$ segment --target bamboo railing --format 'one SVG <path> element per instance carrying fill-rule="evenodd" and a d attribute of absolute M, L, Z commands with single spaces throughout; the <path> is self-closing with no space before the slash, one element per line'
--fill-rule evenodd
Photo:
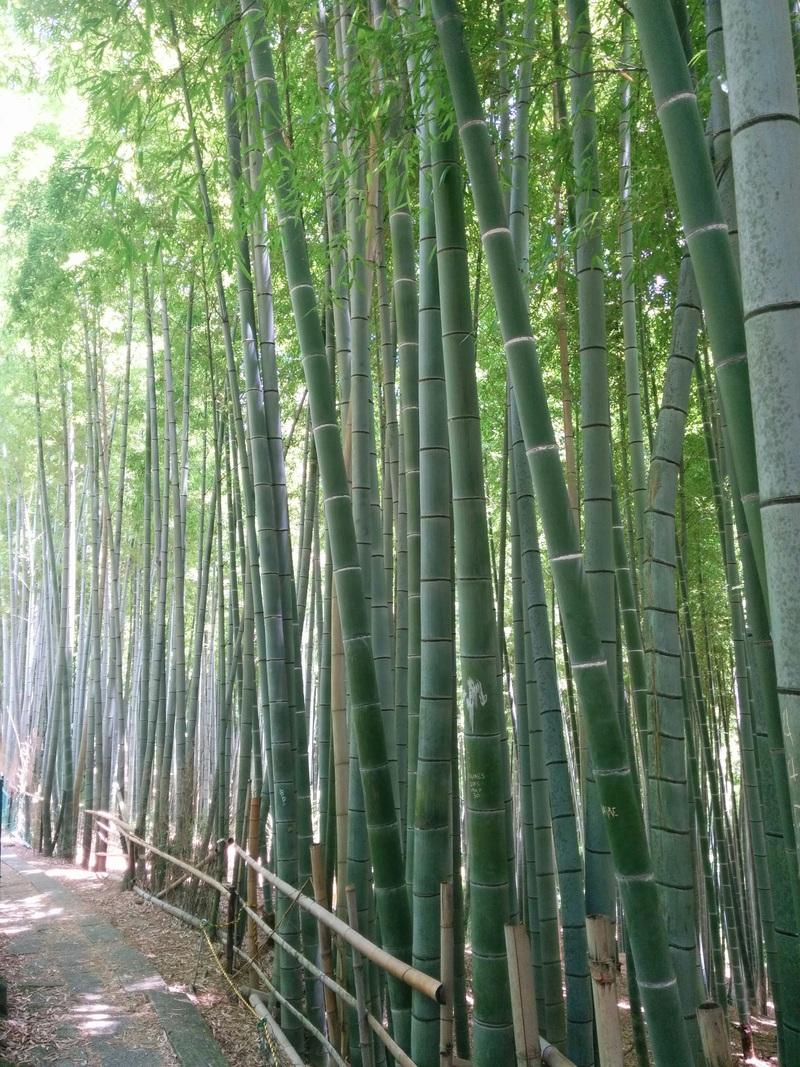
<path fill-rule="evenodd" d="M 332 934 L 345 942 L 355 954 L 438 1004 L 440 1009 L 440 1067 L 471 1067 L 470 1062 L 457 1056 L 453 1048 L 453 950 L 452 885 L 444 882 L 441 889 L 441 980 L 427 974 L 387 952 L 329 910 L 318 898 L 325 896 L 316 885 L 314 899 L 286 882 L 234 842 L 230 846 L 252 875 L 259 877 L 316 919 L 320 927 L 321 967 L 288 942 L 254 909 L 252 894 L 248 903 L 242 900 L 233 886 L 223 883 L 205 871 L 159 848 L 141 837 L 123 820 L 106 811 L 88 810 L 85 814 L 113 826 L 128 844 L 129 872 L 135 872 L 135 849 L 141 849 L 170 863 L 228 898 L 235 912 L 237 905 L 246 915 L 251 928 L 258 927 L 276 944 L 294 958 L 313 977 L 320 981 L 328 995 L 355 1012 L 364 1026 L 376 1036 L 399 1067 L 418 1067 L 409 1055 L 396 1043 L 383 1023 L 368 1011 L 362 985 L 356 987 L 356 996 L 340 984 L 332 975 L 330 944 Z M 243 960 L 259 978 L 270 995 L 294 1014 L 308 1033 L 323 1045 L 339 1067 L 345 1062 L 335 1044 L 295 1008 L 287 1003 L 255 960 L 233 943 L 228 946 L 229 967 L 234 954 Z M 133 884 L 136 893 L 156 906 L 196 928 L 205 926 L 204 921 Z M 272 1031 L 277 1040 L 284 1036 L 261 1000 L 259 991 L 246 987 L 247 1002 Z M 551 1067 L 574 1067 L 571 1061 L 543 1038 L 539 1038 L 541 1061 Z M 326 999 L 326 1014 L 329 1032 L 336 1035 L 339 1029 L 333 1002 Z"/>

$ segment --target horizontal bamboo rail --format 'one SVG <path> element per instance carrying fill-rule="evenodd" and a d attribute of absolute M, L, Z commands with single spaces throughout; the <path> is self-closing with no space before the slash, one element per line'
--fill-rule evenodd
<path fill-rule="evenodd" d="M 352 930 L 348 924 L 263 866 L 236 843 L 232 846 L 245 863 L 286 896 L 293 900 L 381 969 L 437 1003 L 442 1003 L 443 989 L 441 982 L 388 953 L 359 933 Z M 225 895 L 229 892 L 228 887 L 202 871 L 138 837 L 128 825 L 109 812 L 88 809 L 86 813 L 114 824 L 127 839 L 194 875 Z M 268 933 L 274 934 L 267 925 L 263 924 Z"/>
<path fill-rule="evenodd" d="M 133 885 L 133 890 L 137 895 L 147 902 L 159 908 L 172 916 L 177 918 L 196 929 L 202 929 L 205 925 L 202 921 L 192 914 L 155 896 L 137 885 Z"/>
<path fill-rule="evenodd" d="M 356 1008 L 356 1000 L 347 990 L 325 974 L 293 946 L 287 942 L 255 912 L 240 900 L 240 906 L 256 924 L 273 940 L 300 962 L 311 974 L 333 990 L 336 995 L 351 1007 Z M 229 887 L 198 871 L 190 865 L 146 842 L 133 833 L 125 823 L 109 813 L 100 811 L 90 811 L 96 817 L 113 822 L 123 835 L 136 844 L 151 851 L 202 879 L 222 893 L 230 894 Z M 304 899 L 315 906 L 312 912 L 335 932 L 340 933 L 339 927 L 343 927 L 348 936 L 356 938 L 357 948 L 364 942 L 371 954 L 369 958 L 373 959 L 375 953 L 394 961 L 408 972 L 414 970 L 354 932 L 344 923 L 309 899 L 299 894 Z M 369 1025 L 402 1067 L 415 1067 L 414 1063 L 393 1040 L 381 1022 L 370 1014 L 368 1018 Z M 279 879 L 275 879 L 290 888 L 293 900 L 299 892 Z M 246 861 L 252 858 L 242 850 L 237 849 Z M 431 982 L 438 989 L 440 985 L 434 978 Z M 243 955 L 237 947 L 236 954 Z"/>
<path fill-rule="evenodd" d="M 251 992 L 248 999 L 249 1003 L 258 1016 L 266 1022 L 282 1053 L 292 1067 L 304 1067 L 304 1063 L 283 1032 L 280 1026 L 255 992 Z"/>
<path fill-rule="evenodd" d="M 444 995 L 442 983 L 437 979 L 417 969 L 385 951 L 361 934 L 353 930 L 348 924 L 266 868 L 235 843 L 233 848 L 246 864 L 258 872 L 269 883 L 319 920 L 367 959 L 390 975 L 437 1003 L 441 1003 Z"/>
<path fill-rule="evenodd" d="M 291 1014 L 297 1018 L 301 1026 L 326 1049 L 328 1056 L 334 1060 L 338 1067 L 348 1067 L 327 1037 L 297 1008 L 288 1001 L 276 988 L 257 962 L 236 946 L 234 950 L 236 954 L 253 972 L 263 983 L 267 995 L 272 995 Z M 239 990 L 242 996 L 249 999 L 252 993 L 261 994 L 260 990 L 242 986 Z"/>
<path fill-rule="evenodd" d="M 194 877 L 194 873 L 184 872 L 181 876 L 171 882 L 154 895 L 163 900 L 167 895 Z M 227 843 L 227 839 L 222 839 L 216 843 L 214 850 L 197 864 L 197 869 L 202 869 L 218 856 L 217 847 L 222 843 Z"/>
<path fill-rule="evenodd" d="M 233 847 L 242 860 L 279 891 L 292 900 L 377 966 L 441 1005 L 446 1002 L 446 990 L 443 983 L 398 959 L 370 941 L 317 902 L 274 874 L 234 843 Z M 127 823 L 107 811 L 87 809 L 85 813 L 115 826 L 122 836 L 137 846 L 156 855 L 209 885 L 221 894 L 231 897 L 232 889 L 198 868 L 151 844 L 136 834 Z M 356 998 L 289 943 L 258 914 L 240 899 L 239 906 L 268 937 L 297 960 L 311 975 L 319 980 L 349 1007 L 356 1009 Z M 382 1022 L 370 1013 L 366 1014 L 368 1025 L 400 1067 L 416 1067 L 415 1063 L 394 1040 Z M 135 886 L 134 890 L 143 898 L 191 925 L 203 926 L 201 920 Z M 540 1037 L 542 1061 L 550 1067 L 575 1067 L 574 1063 L 552 1044 Z M 273 1027 L 277 1025 L 254 991 L 249 1000 L 255 1011 Z M 255 962 L 236 946 L 235 953 L 250 964 L 265 983 L 269 981 Z M 452 1054 L 452 1067 L 472 1067 L 471 1062 Z"/>
<path fill-rule="evenodd" d="M 211 886 L 220 893 L 229 894 L 229 888 L 214 878 L 190 864 L 155 846 L 138 836 L 124 821 L 109 813 L 101 810 L 88 810 L 84 813 L 114 824 L 123 837 L 137 845 L 179 867 Z"/>
<path fill-rule="evenodd" d="M 267 924 L 265 920 L 240 899 L 239 906 L 266 934 L 272 940 L 297 961 L 314 977 L 318 979 L 355 1010 L 356 1000 L 352 995 L 334 979 L 326 975 L 311 961 Z"/>
<path fill-rule="evenodd" d="M 337 997 L 353 1010 L 357 1011 L 357 999 L 335 980 L 326 975 L 302 954 L 279 935 L 256 913 L 252 912 L 244 902 L 240 901 L 240 906 L 264 932 L 296 959 L 315 977 L 332 990 Z M 366 1018 L 370 1027 L 400 1067 L 417 1067 L 413 1060 L 400 1048 L 381 1021 L 368 1012 Z M 455 1067 L 472 1067 L 467 1061 L 454 1061 Z M 244 953 L 238 947 L 234 950 L 239 957 L 246 958 Z M 262 974 L 258 967 L 247 958 L 258 974 Z"/>
<path fill-rule="evenodd" d="M 366 1019 L 369 1026 L 372 1030 L 379 1038 L 400 1067 L 417 1067 L 417 1064 L 402 1049 L 394 1040 L 381 1022 L 372 1013 L 367 1012 Z"/>
<path fill-rule="evenodd" d="M 550 1067 L 575 1067 L 575 1064 L 563 1053 L 555 1046 L 546 1041 L 542 1036 L 539 1037 L 542 1061 Z"/>

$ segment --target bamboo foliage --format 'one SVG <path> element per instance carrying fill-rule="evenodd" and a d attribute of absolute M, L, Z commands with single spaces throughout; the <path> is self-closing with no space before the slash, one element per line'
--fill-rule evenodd
<path fill-rule="evenodd" d="M 125 880 L 192 921 L 226 926 L 231 961 L 248 944 L 296 1056 L 316 1065 L 332 1038 L 338 1063 L 472 1062 L 478 1067 L 525 1061 L 705 1063 L 699 1024 L 715 1001 L 716 1032 L 749 1057 L 770 1053 L 765 1031 L 774 1028 L 782 1065 L 797 1060 L 800 938 L 793 674 L 796 657 L 793 447 L 797 94 L 793 13 L 774 4 L 634 0 L 633 8 L 551 0 L 458 7 L 457 0 L 294 3 L 79 9 L 13 0 L 5 26 L 12 56 L 42 52 L 28 75 L 52 104 L 45 68 L 86 107 L 80 133 L 34 128 L 14 143 L 4 171 L 2 223 L 8 262 L 0 295 L 0 440 L 4 515 L 0 531 L 0 764 L 8 824 L 38 850 L 111 872 L 121 860 L 95 812 L 103 807 L 157 847 L 128 853 Z M 626 990 L 633 1047 L 621 1050 L 593 1009 L 592 980 L 614 973 Z M 302 896 L 309 888 L 381 949 L 365 953 L 347 937 L 327 944 Z M 250 923 L 219 916 L 222 885 L 250 903 Z M 602 927 L 611 938 L 591 960 L 587 932 Z M 427 976 L 412 992 L 399 976 L 410 963 Z M 264 954 L 254 934 L 276 926 L 276 950 Z M 169 858 L 209 876 L 169 878 Z M 509 930 L 526 951 L 508 968 Z M 343 1014 L 321 994 L 345 988 Z M 396 956 L 387 978 L 370 961 Z"/>

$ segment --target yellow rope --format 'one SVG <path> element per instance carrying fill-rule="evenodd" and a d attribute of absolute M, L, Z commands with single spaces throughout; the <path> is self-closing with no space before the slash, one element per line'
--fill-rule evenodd
<path fill-rule="evenodd" d="M 245 999 L 221 964 L 213 945 L 208 935 L 206 928 L 208 924 L 204 920 L 201 931 L 207 943 L 212 956 L 220 972 L 237 997 L 253 1015 L 260 1020 L 260 1017 L 250 1003 Z"/>
<path fill-rule="evenodd" d="M 257 1028 L 263 1035 L 269 1047 L 271 1053 L 276 1064 L 280 1064 L 282 1058 L 280 1050 L 276 1045 L 266 1019 L 262 1018 L 243 996 L 221 964 L 207 931 L 208 922 L 204 920 L 201 927 L 201 932 L 205 939 L 214 960 L 219 970 L 236 996 L 248 1010 L 257 1020 Z"/>

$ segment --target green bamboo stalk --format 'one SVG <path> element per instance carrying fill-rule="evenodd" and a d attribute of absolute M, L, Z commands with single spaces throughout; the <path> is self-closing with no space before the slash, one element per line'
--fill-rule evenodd
<path fill-rule="evenodd" d="M 86 809 L 98 801 L 102 803 L 103 719 L 102 684 L 102 624 L 103 620 L 101 586 L 101 536 L 99 494 L 99 439 L 93 395 L 93 381 L 96 387 L 96 372 L 93 365 L 93 355 L 86 325 L 85 330 L 85 350 L 87 405 L 87 472 L 90 484 L 90 498 L 89 511 L 91 554 L 91 583 L 90 596 L 91 612 L 90 691 L 91 711 L 86 769 Z M 90 858 L 92 817 L 85 816 L 83 843 L 83 866 L 88 867 Z M 105 869 L 97 853 L 104 852 L 99 825 L 96 825 L 95 860 L 98 869 Z"/>
<path fill-rule="evenodd" d="M 464 688 L 464 735 L 467 781 L 467 831 L 470 841 L 469 874 L 474 999 L 473 1038 L 475 1063 L 482 1064 L 513 1055 L 513 1033 L 503 926 L 514 908 L 509 879 L 506 800 L 509 776 L 505 738 L 504 706 L 497 670 L 498 645 L 486 509 L 465 228 L 461 171 L 457 143 L 437 130 L 431 140 L 431 153 L 439 278 L 442 294 L 442 338 L 448 414 L 462 684 Z"/>
<path fill-rule="evenodd" d="M 530 754 L 537 884 L 537 914 L 541 957 L 543 1014 L 542 1021 L 544 1034 L 551 1043 L 563 1050 L 566 1044 L 566 1024 L 561 963 L 559 927 L 559 912 L 556 886 L 552 823 L 542 733 L 542 719 L 537 690 L 532 637 L 529 629 L 527 645 L 529 667 L 527 711 L 530 736 Z"/>
<path fill-rule="evenodd" d="M 695 642 L 688 605 L 688 590 L 683 563 L 679 556 L 678 569 L 683 605 L 685 652 L 688 663 L 687 673 L 691 684 L 703 766 L 708 780 L 711 806 L 711 821 L 720 867 L 721 900 L 724 923 L 730 958 L 743 1051 L 746 1058 L 752 1053 L 752 1040 L 748 1000 L 744 983 L 744 965 L 741 942 L 735 912 L 736 904 L 731 875 L 731 860 L 720 794 L 718 769 L 713 753 L 708 719 L 709 711 L 701 688 Z"/>
<path fill-rule="evenodd" d="M 796 377 L 796 339 L 800 321 L 800 225 L 796 219 L 797 171 L 800 161 L 800 117 L 789 10 L 784 0 L 734 5 L 725 0 L 722 7 L 730 102 L 731 144 L 740 237 L 742 292 L 755 432 L 755 449 L 761 493 L 760 504 L 764 533 L 769 609 L 795 830 L 800 833 L 800 748 L 796 737 L 800 711 L 800 676 L 797 669 L 797 636 L 800 631 L 800 600 L 796 592 L 800 506 L 800 487 L 792 454 L 800 408 L 789 384 Z M 729 430 L 735 430 L 728 416 Z"/>
<path fill-rule="evenodd" d="M 407 882 L 413 885 L 415 800 L 418 746 L 420 686 L 420 594 L 419 371 L 420 288 L 417 284 L 413 224 L 409 200 L 409 182 L 411 166 L 408 156 L 409 143 L 402 112 L 405 84 L 391 60 L 385 57 L 375 80 L 377 90 L 400 81 L 401 89 L 389 97 L 386 133 L 396 146 L 386 165 L 386 189 L 393 264 L 392 289 L 398 363 L 400 445 L 402 449 L 405 502 L 404 574 L 406 591 L 405 618 L 407 629 L 403 637 L 408 647 L 396 649 L 398 666 L 402 652 L 405 677 L 405 701 L 401 713 L 406 717 L 405 802 L 400 798 L 405 825 Z M 415 108 L 418 127 L 422 121 L 421 101 L 425 92 L 423 64 L 416 63 L 412 52 L 407 64 L 410 93 Z M 372 23 L 379 28 L 386 24 L 387 6 L 383 0 L 371 0 Z M 399 7 L 403 16 L 403 28 L 415 23 L 414 4 L 401 0 Z M 396 672 L 396 685 L 400 684 L 403 674 Z M 401 726 L 398 719 L 398 739 Z"/>
<path fill-rule="evenodd" d="M 751 706 L 752 699 L 748 671 L 744 615 L 740 575 L 735 553 L 733 523 L 730 503 L 722 488 L 719 468 L 702 377 L 699 378 L 698 387 L 706 448 L 716 509 L 731 620 L 736 698 L 738 708 L 743 791 L 748 816 L 762 929 L 768 969 L 773 987 L 773 996 L 778 1014 L 782 1014 L 782 994 L 775 940 L 772 899 L 765 837 L 759 776 L 757 768 Z"/>
<path fill-rule="evenodd" d="M 136 788 L 136 827 L 143 827 L 147 801 L 142 802 L 142 796 L 149 794 L 152 763 L 152 741 L 155 724 L 150 729 L 150 672 L 152 637 L 152 607 L 151 603 L 153 510 L 152 471 L 152 425 L 148 401 L 145 414 L 144 489 L 143 514 L 144 525 L 143 538 L 142 643 L 142 662 L 140 684 L 138 752 Z M 146 298 L 145 309 L 146 337 L 149 367 L 152 344 L 151 315 L 146 271 L 142 271 Z"/>
<path fill-rule="evenodd" d="M 523 903 L 521 910 L 529 932 L 533 934 L 537 912 L 536 857 L 534 835 L 534 818 L 531 783 L 530 732 L 528 724 L 526 654 L 526 630 L 520 542 L 519 514 L 513 466 L 511 472 L 511 533 L 510 537 L 512 565 L 511 572 L 513 645 L 513 691 L 517 746 L 520 833 L 522 846 L 521 898 Z"/>
<path fill-rule="evenodd" d="M 575 216 L 578 238 L 576 254 L 581 380 L 581 436 L 583 467 L 584 544 L 586 575 L 595 603 L 595 612 L 613 694 L 617 690 L 616 665 L 616 605 L 612 528 L 612 464 L 602 238 L 600 204 L 600 182 L 589 0 L 566 0 L 569 29 L 569 53 L 573 162 L 576 189 Z M 612 862 L 590 758 L 584 770 L 585 846 L 587 913 L 603 915 L 615 922 L 616 900 Z"/>
<path fill-rule="evenodd" d="M 396 354 L 392 327 L 389 288 L 387 277 L 383 196 L 380 186 L 378 192 L 376 235 L 376 262 L 378 329 L 380 341 L 383 444 L 383 553 L 386 572 L 384 581 L 390 625 L 390 638 L 393 652 L 394 638 L 393 618 L 394 614 L 393 586 L 394 574 L 393 564 L 394 521 L 398 492 L 398 425 L 395 386 Z M 390 758 L 397 762 L 396 751 L 393 757 L 390 750 Z M 393 727 L 396 749 L 396 725 Z"/>
<path fill-rule="evenodd" d="M 53 791 L 55 782 L 58 731 L 56 725 L 60 722 L 64 680 L 63 662 L 65 658 L 64 642 L 66 635 L 60 624 L 55 661 L 55 677 L 49 698 L 48 721 L 48 732 L 42 781 L 41 820 L 42 830 L 42 849 L 46 855 L 52 855 L 54 847 L 51 817 Z M 40 394 L 37 368 L 34 362 L 34 403 L 36 422 L 36 448 L 40 503 L 49 566 L 48 568 L 52 599 L 60 604 L 59 613 L 63 612 L 62 582 L 58 574 L 52 521 L 45 469 Z"/>
<path fill-rule="evenodd" d="M 243 365 L 246 384 L 247 425 L 252 488 L 255 503 L 258 564 L 254 574 L 260 581 L 264 628 L 269 719 L 269 749 L 276 804 L 272 807 L 278 875 L 291 884 L 298 881 L 298 784 L 296 772 L 294 724 L 290 701 L 284 609 L 281 587 L 272 462 L 267 438 L 265 404 L 257 346 L 256 311 L 253 290 L 249 280 L 249 250 L 241 219 L 241 158 L 233 79 L 229 73 L 225 83 L 225 98 L 231 190 L 234 206 L 234 223 L 238 240 L 239 308 L 243 345 Z M 279 955 L 281 992 L 298 1010 L 302 1004 L 303 972 L 294 958 L 283 950 Z M 290 944 L 300 947 L 300 922 L 298 912 L 281 896 L 278 902 L 278 919 Z M 288 1011 L 282 1014 L 282 1026 L 295 1047 L 303 1048 L 303 1032 L 295 1015 Z"/>
<path fill-rule="evenodd" d="M 119 589 L 122 525 L 124 508 L 130 407 L 130 389 L 134 296 L 134 284 L 131 276 L 126 333 L 126 354 L 123 390 L 123 406 L 121 418 L 121 435 L 116 505 L 113 531 L 108 531 L 112 547 L 112 619 L 115 663 L 116 741 L 115 775 L 117 799 L 125 818 L 130 810 L 126 787 L 126 734 L 129 687 L 123 687 L 122 680 L 123 632 L 122 608 Z M 65 581 L 69 573 L 69 565 L 67 561 L 64 577 Z M 65 749 L 72 746 L 65 742 Z"/>
<path fill-rule="evenodd" d="M 683 695 L 676 576 L 675 513 L 683 442 L 700 321 L 700 311 L 690 258 L 686 255 L 681 262 L 673 321 L 673 334 L 651 460 L 642 567 L 643 606 L 650 691 L 647 741 L 650 838 L 655 873 L 664 899 L 670 945 L 679 986 L 684 1017 L 697 1063 L 701 1054 L 696 1017 L 697 1000 L 695 926 L 694 866 L 690 844 L 692 823 L 686 772 Z"/>
<path fill-rule="evenodd" d="M 407 735 L 406 822 L 409 843 L 413 843 L 413 814 L 415 810 L 416 769 L 420 689 L 420 537 L 419 440 L 419 334 L 417 285 L 412 223 L 404 177 L 404 164 L 398 163 L 396 173 L 390 175 L 387 184 L 393 262 L 392 285 L 397 337 L 399 396 L 399 421 L 402 440 L 406 505 L 407 601 Z"/>
<path fill-rule="evenodd" d="M 367 609 L 358 561 L 342 443 L 335 415 L 334 399 L 307 255 L 305 236 L 296 206 L 293 162 L 282 135 L 280 106 L 262 10 L 253 0 L 242 0 L 242 15 L 253 71 L 266 150 L 275 169 L 274 190 L 288 282 L 300 344 L 322 484 L 347 663 L 351 705 L 358 746 L 376 894 L 383 943 L 394 955 L 409 958 L 411 933 L 408 899 L 404 884 L 401 846 L 380 707 L 380 697 L 370 639 Z M 410 999 L 407 987 L 392 980 L 390 988 L 396 1035 L 401 1045 L 408 1045 L 410 1024 Z"/>
<path fill-rule="evenodd" d="M 775 941 L 778 958 L 779 989 L 776 1004 L 783 1000 L 785 1007 L 778 1019 L 778 1034 L 781 1048 L 793 1046 L 799 1028 L 795 1007 L 798 997 L 792 993 L 800 979 L 797 947 L 798 927 L 798 902 L 797 855 L 789 802 L 789 787 L 783 750 L 774 662 L 762 592 L 757 576 L 750 540 L 746 533 L 745 520 L 732 474 L 728 472 L 732 485 L 731 494 L 737 531 L 744 583 L 751 683 L 754 696 L 752 707 L 759 759 L 760 781 L 762 788 L 771 880 L 782 889 L 773 895 Z M 712 466 L 712 478 L 723 454 L 722 441 L 718 439 L 713 452 L 718 464 Z M 701 402 L 706 394 L 704 376 L 698 377 Z M 708 415 L 704 412 L 704 422 L 712 429 Z M 707 395 L 702 407 L 707 408 Z"/>
<path fill-rule="evenodd" d="M 620 261 L 623 340 L 625 360 L 625 385 L 631 467 L 631 488 L 635 533 L 634 562 L 638 566 L 642 558 L 644 531 L 644 516 L 647 493 L 647 483 L 640 390 L 639 356 L 637 334 L 634 236 L 631 203 L 632 196 L 631 155 L 631 130 L 633 123 L 633 101 L 632 82 L 630 76 L 623 75 L 620 108 L 619 132 L 620 150 L 619 177 L 620 210 L 619 219 Z M 634 56 L 630 15 L 622 13 L 622 66 L 626 72 L 632 65 Z"/>
<path fill-rule="evenodd" d="M 413 965 L 432 974 L 440 974 L 439 908 L 441 883 L 453 877 L 451 834 L 459 831 L 451 826 L 451 763 L 454 757 L 453 708 L 455 701 L 455 677 L 451 669 L 454 647 L 452 530 L 449 451 L 445 381 L 443 357 L 430 161 L 424 160 L 420 172 L 420 308 L 419 323 L 420 549 L 421 669 L 418 764 L 415 802 L 413 886 Z M 438 1012 L 433 1002 L 417 994 L 412 997 L 412 1058 L 422 1067 L 432 1067 L 440 1061 Z"/>
<path fill-rule="evenodd" d="M 615 569 L 622 625 L 625 640 L 637 735 L 643 760 L 647 761 L 648 701 L 648 692 L 646 660 L 640 613 L 638 608 L 631 564 L 629 559 L 616 490 L 613 491 Z"/>
<path fill-rule="evenodd" d="M 73 435 L 70 423 L 71 411 L 71 397 L 65 379 L 63 361 L 60 357 L 59 362 L 60 392 L 62 420 L 64 466 L 64 549 L 62 559 L 60 633 L 59 640 L 63 647 L 63 679 L 61 717 L 61 740 L 60 749 L 63 762 L 63 820 L 60 839 L 60 855 L 68 861 L 73 860 L 75 824 L 73 816 L 75 785 L 71 708 L 73 684 L 73 641 L 72 620 L 74 589 L 74 512 L 72 466 L 73 452 Z M 131 290 L 131 315 L 133 294 Z"/>
<path fill-rule="evenodd" d="M 177 840 L 179 849 L 186 854 L 189 844 L 189 817 L 191 809 L 191 798 L 186 781 L 186 695 L 185 628 L 185 532 L 182 517 L 181 492 L 181 474 L 179 466 L 172 361 L 171 335 L 168 311 L 166 283 L 162 256 L 161 267 L 161 306 L 166 424 L 167 434 L 166 442 L 172 503 L 173 537 L 173 564 L 171 668 L 174 677 L 175 729 L 168 734 L 162 772 L 168 782 L 171 777 L 173 742 L 175 754 L 175 793 L 177 800 Z"/>
<path fill-rule="evenodd" d="M 682 1055 L 687 1062 L 690 1054 L 685 1030 L 681 1022 L 677 988 L 669 956 L 665 926 L 652 871 L 644 826 L 591 605 L 550 417 L 530 326 L 527 304 L 517 271 L 490 140 L 471 63 L 465 47 L 461 22 L 453 0 L 435 0 L 433 8 L 464 149 L 514 388 L 518 398 L 520 421 L 534 485 L 539 497 L 546 539 L 577 681 L 610 842 L 630 932 L 639 981 L 657 1063 L 671 1063 Z"/>
<path fill-rule="evenodd" d="M 542 751 L 550 792 L 549 801 L 561 900 L 566 986 L 567 1050 L 576 1065 L 591 1065 L 594 1060 L 591 993 L 588 968 L 583 891 L 583 870 L 562 723 L 560 699 L 539 549 L 538 534 L 530 473 L 527 465 L 515 394 L 510 392 L 509 428 L 521 545 L 521 566 L 524 577 L 524 630 L 530 637 L 530 672 L 536 687 L 528 708 L 532 743 Z M 520 275 L 527 288 L 529 229 L 528 199 L 529 109 L 531 62 L 529 57 L 520 65 L 509 221 Z M 549 983 L 551 1011 L 547 1036 L 554 1043 L 563 1043 L 563 1018 L 554 1007 L 553 980 Z M 526 40 L 532 33 L 533 13 L 530 4 L 526 10 Z M 540 795 L 535 811 L 539 816 L 545 798 Z M 538 752 L 533 759 L 541 774 Z"/>
<path fill-rule="evenodd" d="M 328 549 L 326 545 L 321 591 L 322 605 L 319 622 L 320 627 L 318 679 L 316 744 L 318 753 L 319 775 L 318 783 L 320 840 L 324 848 L 326 877 L 326 886 L 329 891 L 333 873 L 336 842 L 335 835 L 335 798 L 333 776 L 333 752 L 331 728 L 331 597 L 332 577 Z"/>
<path fill-rule="evenodd" d="M 530 472 L 527 464 L 516 400 L 512 393 L 511 433 L 522 546 L 522 565 L 525 582 L 525 603 L 532 643 L 539 711 L 542 727 L 542 746 L 548 779 L 561 908 L 566 986 L 567 1053 L 576 1065 L 591 1067 L 594 1061 L 592 998 L 586 937 L 583 864 L 581 857 L 574 800 L 566 747 L 558 678 L 549 622 Z"/>
<path fill-rule="evenodd" d="M 275 336 L 271 265 L 267 238 L 268 228 L 265 210 L 256 210 L 251 224 L 252 240 L 253 294 L 255 302 L 266 436 L 271 475 L 277 545 L 277 562 L 289 709 L 293 719 L 293 739 L 297 796 L 298 880 L 302 885 L 311 877 L 310 850 L 313 839 L 308 750 L 308 722 L 302 670 L 302 636 L 306 589 L 301 572 L 299 596 L 293 568 L 287 481 L 281 418 Z M 245 124 L 249 157 L 249 180 L 255 192 L 260 186 L 262 160 L 257 129 Z M 318 1028 L 325 1024 L 321 985 L 312 975 L 306 974 L 307 1013 Z M 314 959 L 318 950 L 318 929 L 313 917 L 303 911 L 300 920 L 306 955 Z M 316 452 L 311 449 L 311 490 L 308 511 L 315 517 L 317 497 L 317 475 Z M 257 126 L 254 106 L 249 117 L 253 127 Z M 312 521 L 310 527 L 312 537 L 319 524 Z M 247 78 L 249 91 L 253 98 L 251 78 Z M 261 817 L 263 826 L 267 817 L 264 810 Z M 318 1051 L 312 1045 L 312 1054 L 316 1057 Z M 270 809 L 276 810 L 274 797 Z"/>
<path fill-rule="evenodd" d="M 632 0 L 632 8 L 671 167 L 681 218 L 706 319 L 721 399 L 731 431 L 732 464 L 735 471 L 762 588 L 766 588 L 763 539 L 758 493 L 759 489 L 741 295 L 731 247 L 706 143 L 695 90 L 672 7 L 658 0 Z"/>
<path fill-rule="evenodd" d="M 709 992 L 717 1003 L 727 1010 L 727 997 L 718 886 L 713 872 L 711 849 L 708 832 L 708 822 L 703 793 L 691 717 L 689 715 L 689 697 L 685 700 L 687 752 L 687 770 L 690 786 L 699 856 L 705 894 L 704 904 L 707 923 L 707 936 L 706 949 L 707 953 L 705 978 Z M 684 683 L 689 690 L 687 679 L 684 673 Z"/>
<path fill-rule="evenodd" d="M 553 129 L 556 145 L 554 164 L 554 230 L 557 304 L 556 327 L 558 337 L 564 441 L 565 472 L 574 522 L 577 529 L 581 528 L 579 496 L 579 476 L 573 415 L 573 393 L 570 375 L 567 306 L 566 249 L 563 237 L 565 217 L 564 206 L 565 200 L 570 223 L 574 212 L 574 196 L 569 187 L 570 151 L 566 111 L 566 102 L 562 36 L 561 29 L 560 0 L 551 0 L 550 9 L 551 35 L 556 75 L 553 86 Z"/>

